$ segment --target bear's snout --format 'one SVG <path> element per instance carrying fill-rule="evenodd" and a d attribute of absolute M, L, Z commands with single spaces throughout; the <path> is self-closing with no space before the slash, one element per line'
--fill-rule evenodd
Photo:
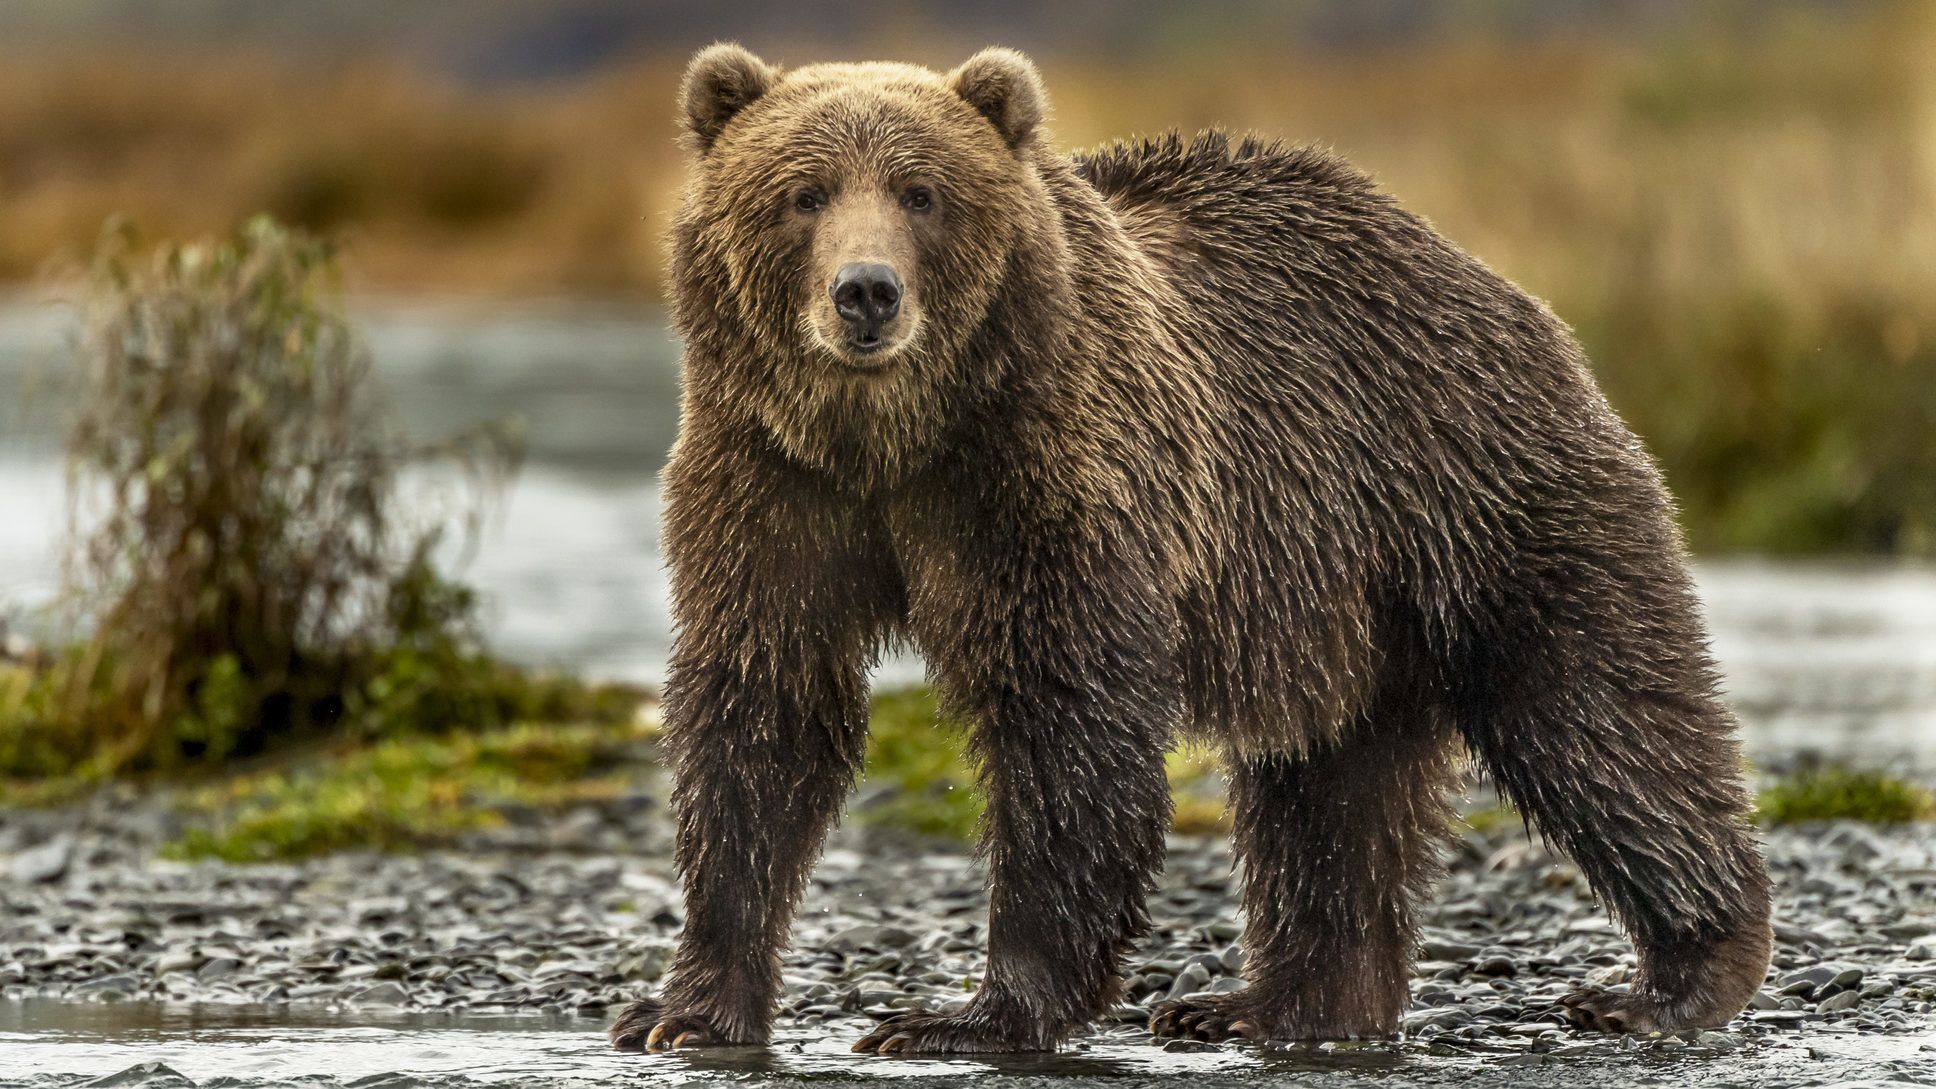
<path fill-rule="evenodd" d="M 829 288 L 836 312 L 848 324 L 851 346 L 864 351 L 870 351 L 883 346 L 882 328 L 899 314 L 903 292 L 902 282 L 893 268 L 887 264 L 872 262 L 847 264 L 838 271 Z"/>

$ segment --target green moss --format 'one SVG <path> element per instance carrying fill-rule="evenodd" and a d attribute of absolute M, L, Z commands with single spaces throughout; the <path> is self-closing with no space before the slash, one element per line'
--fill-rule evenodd
<path fill-rule="evenodd" d="M 305 759 L 301 765 L 239 776 L 186 794 L 180 806 L 197 824 L 162 853 L 181 859 L 212 858 L 242 862 L 297 858 L 345 849 L 404 850 L 446 844 L 462 833 L 499 824 L 506 805 L 549 810 L 622 793 L 644 758 L 644 733 L 630 725 L 586 724 L 578 725 L 525 725 L 479 734 L 401 737 L 328 751 Z"/>
<path fill-rule="evenodd" d="M 1515 826 L 1520 826 L 1524 823 L 1520 812 L 1511 806 L 1502 804 L 1478 809 L 1461 814 L 1460 818 L 1464 824 L 1482 835 L 1488 835 L 1500 829 Z"/>
<path fill-rule="evenodd" d="M 1805 770 L 1774 782 L 1760 793 L 1757 804 L 1759 819 L 1766 824 L 1777 825 L 1816 820 L 1845 819 L 1884 824 L 1936 819 L 1936 795 L 1926 788 L 1878 772 L 1833 768 Z"/>
<path fill-rule="evenodd" d="M 873 699 L 870 740 L 861 794 L 869 799 L 855 816 L 869 824 L 906 829 L 959 841 L 972 839 L 984 805 L 973 768 L 966 757 L 963 730 L 942 720 L 933 691 L 917 686 L 881 692 Z M 1175 805 L 1173 828 L 1183 834 L 1214 834 L 1229 830 L 1220 766 L 1213 752 L 1199 746 L 1185 746 L 1169 754 L 1166 763 Z"/>
<path fill-rule="evenodd" d="M 1173 802 L 1172 825 L 1174 831 L 1187 835 L 1213 835 L 1227 833 L 1230 828 L 1221 763 L 1213 750 L 1200 744 L 1186 743 L 1166 756 L 1166 772 L 1170 782 Z"/>
<path fill-rule="evenodd" d="M 343 717 L 310 738 L 332 753 L 460 751 L 470 745 L 484 764 L 498 763 L 507 746 L 524 746 L 519 759 L 551 761 L 528 769 L 530 778 L 569 774 L 555 764 L 566 755 L 551 747 L 532 747 L 532 728 L 518 723 L 583 723 L 588 728 L 628 730 L 649 693 L 634 685 L 589 683 L 564 674 L 526 669 L 467 648 L 445 645 L 437 648 L 397 647 L 376 654 L 370 682 L 347 699 Z M 0 665 L 0 806 L 45 806 L 70 801 L 114 778 L 163 783 L 223 772 L 234 760 L 131 775 L 113 747 L 75 746 L 73 738 L 50 732 L 64 718 L 43 711 L 64 696 L 64 679 L 57 671 Z M 209 683 L 167 732 L 177 745 L 231 733 L 238 712 L 224 694 L 237 689 Z M 209 677 L 223 678 L 228 668 L 220 656 L 210 666 Z M 559 737 L 583 736 L 567 729 Z"/>
<path fill-rule="evenodd" d="M 982 800 L 975 786 L 975 773 L 965 757 L 963 733 L 941 721 L 935 694 L 927 687 L 912 687 L 879 693 L 873 700 L 868 751 L 862 790 L 871 800 L 856 815 L 869 824 L 895 827 L 961 841 L 971 839 L 982 810 Z"/>
<path fill-rule="evenodd" d="M 1808 770 L 1772 781 L 1757 797 L 1757 818 L 1769 826 L 1815 820 L 1844 819 L 1883 824 L 1936 819 L 1936 795 L 1924 787 L 1876 772 L 1830 768 Z M 1463 823 L 1481 834 L 1524 824 L 1519 810 L 1504 803 L 1461 814 Z"/>

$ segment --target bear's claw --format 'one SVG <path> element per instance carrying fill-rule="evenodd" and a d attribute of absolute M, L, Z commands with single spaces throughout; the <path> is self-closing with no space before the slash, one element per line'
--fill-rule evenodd
<path fill-rule="evenodd" d="M 680 1048 L 711 1046 L 722 1042 L 718 1033 L 702 1018 L 689 1015 L 665 1016 L 661 1003 L 653 999 L 644 999 L 628 1005 L 616 1018 L 608 1032 L 613 1048 L 625 1051 L 668 1051 Z"/>
<path fill-rule="evenodd" d="M 625 1051 L 643 1051 L 646 1035 L 660 1020 L 662 1005 L 654 999 L 643 999 L 629 1004 L 618 1015 L 609 1029 L 609 1038 L 614 1048 Z"/>
<path fill-rule="evenodd" d="M 1580 987 L 1562 997 L 1560 1003 L 1568 1020 L 1577 1028 L 1614 1034 L 1623 1033 L 1649 1034 L 1664 1028 L 1655 1011 L 1655 1005 L 1647 996 L 1630 992 L 1618 992 L 1595 986 Z"/>
<path fill-rule="evenodd" d="M 1149 1022 L 1149 1032 L 1158 1037 L 1170 1036 L 1214 1042 L 1235 1038 L 1259 1041 L 1266 1038 L 1259 1019 L 1233 995 L 1200 994 L 1162 1003 L 1157 1007 Z"/>

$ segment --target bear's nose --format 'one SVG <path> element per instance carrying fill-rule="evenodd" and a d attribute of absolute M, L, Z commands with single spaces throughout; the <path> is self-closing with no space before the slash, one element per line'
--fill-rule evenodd
<path fill-rule="evenodd" d="M 898 311 L 903 292 L 902 284 L 893 267 L 880 263 L 856 263 L 842 266 L 830 286 L 830 293 L 838 314 L 848 322 L 865 326 L 878 326 L 894 318 Z"/>

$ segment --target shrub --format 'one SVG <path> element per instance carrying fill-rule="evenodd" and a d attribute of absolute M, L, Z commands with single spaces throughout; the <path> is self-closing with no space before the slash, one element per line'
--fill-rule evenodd
<path fill-rule="evenodd" d="M 500 724 L 528 711 L 579 698 L 487 658 L 473 628 L 473 594 L 440 574 L 432 561 L 445 524 L 409 525 L 398 517 L 397 471 L 405 462 L 434 453 L 451 455 L 479 482 L 502 480 L 515 463 L 516 448 L 501 432 L 481 433 L 431 449 L 409 447 L 383 431 L 367 404 L 368 361 L 342 311 L 331 247 L 259 219 L 221 242 L 163 246 L 146 258 L 135 257 L 127 230 L 111 231 L 95 259 L 76 362 L 82 402 L 68 444 L 74 544 L 67 577 L 71 619 L 85 637 L 29 682 L 0 688 L 0 773 L 29 777 L 162 770 L 259 751 L 281 737 L 327 728 L 377 733 L 394 728 Z M 465 513 L 473 521 L 489 487 L 478 489 Z"/>

